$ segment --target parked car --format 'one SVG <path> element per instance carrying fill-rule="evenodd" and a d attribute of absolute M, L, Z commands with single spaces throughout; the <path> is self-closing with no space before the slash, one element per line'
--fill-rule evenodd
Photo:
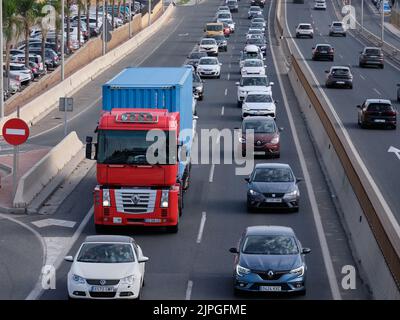
<path fill-rule="evenodd" d="M 197 69 L 198 72 L 201 77 L 211 77 L 220 78 L 221 69 L 221 65 L 222 65 L 216 57 L 202 57 L 204 58 L 200 58 L 199 63 Z"/>
<path fill-rule="evenodd" d="M 353 87 L 353 76 L 351 72 L 349 67 L 343 66 L 334 66 L 329 69 L 331 70 L 326 70 L 325 73 L 327 73 L 326 81 L 325 83 L 327 88 L 338 87 L 346 87 L 350 89 L 354 88 Z"/>
<path fill-rule="evenodd" d="M 296 38 L 304 37 L 308 37 L 313 38 L 314 31 L 311 24 L 307 23 L 299 23 L 296 29 Z"/>
<path fill-rule="evenodd" d="M 140 298 L 141 290 L 143 286 L 145 273 L 145 263 L 150 259 L 144 255 L 141 248 L 133 238 L 125 236 L 102 235 L 100 236 L 88 236 L 81 245 L 75 257 L 71 256 L 65 257 L 65 260 L 72 263 L 70 270 L 67 276 L 67 287 L 69 297 L 75 299 L 105 299 L 136 299 Z"/>
<path fill-rule="evenodd" d="M 59 66 L 60 64 L 60 59 L 56 52 L 54 50 L 50 49 L 46 48 L 48 49 L 45 49 L 45 65 L 46 65 L 48 69 L 53 69 Z M 42 52 L 41 49 L 37 49 L 35 48 L 31 49 L 30 47 L 29 52 L 30 53 L 41 55 Z"/>
<path fill-rule="evenodd" d="M 325 60 L 334 61 L 334 48 L 329 44 L 317 44 L 316 46 L 312 48 L 312 60 Z"/>
<path fill-rule="evenodd" d="M 396 129 L 397 123 L 397 110 L 392 104 L 390 100 L 378 99 L 366 99 L 362 105 L 357 105 L 358 111 L 358 125 L 363 128 L 366 128 L 372 126 L 378 126 L 391 127 L 392 129 Z"/>
<path fill-rule="evenodd" d="M 249 211 L 256 209 L 289 209 L 293 211 L 298 211 L 299 209 L 300 192 L 297 184 L 303 179 L 296 178 L 291 168 L 288 164 L 278 163 L 260 163 L 255 165 L 255 167 L 249 178 L 244 179 L 248 182 L 247 189 L 247 207 Z"/>
<path fill-rule="evenodd" d="M 293 231 L 290 227 L 275 226 L 249 226 L 244 231 L 236 247 L 228 249 L 231 253 L 235 254 L 234 263 L 234 269 L 233 273 L 235 294 L 246 291 L 253 292 L 287 292 L 296 293 L 302 295 L 306 295 L 306 281 L 307 267 L 304 255 L 310 253 L 311 249 L 303 247 Z"/>
<path fill-rule="evenodd" d="M 251 116 L 243 119 L 242 126 L 242 135 L 240 140 L 242 147 L 242 156 L 246 156 L 246 145 L 249 137 L 253 137 L 254 151 L 255 155 L 271 156 L 276 158 L 280 158 L 280 132 L 283 128 L 278 128 L 273 118 L 269 116 Z"/>
<path fill-rule="evenodd" d="M 187 56 L 187 60 L 186 64 L 191 65 L 195 68 L 197 68 L 199 60 L 203 57 L 207 57 L 207 53 L 206 52 L 194 51 Z"/>
<path fill-rule="evenodd" d="M 244 100 L 249 92 L 257 91 L 258 92 L 263 92 L 271 94 L 271 88 L 274 84 L 273 82 L 269 82 L 268 76 L 264 75 L 252 75 L 250 76 L 245 76 L 241 77 L 240 82 L 236 82 L 237 88 L 237 98 L 238 106 L 241 107 Z"/>
<path fill-rule="evenodd" d="M 347 36 L 347 32 L 343 22 L 341 21 L 333 21 L 329 27 L 330 27 L 329 32 L 329 36 L 340 35 L 345 37 Z"/>
<path fill-rule="evenodd" d="M 382 70 L 384 67 L 384 57 L 381 48 L 375 47 L 366 47 L 360 52 L 359 61 L 359 67 L 364 67 L 370 65 L 377 66 L 381 68 Z"/>
<path fill-rule="evenodd" d="M 29 53 L 29 61 L 34 63 L 37 64 L 38 73 L 41 75 L 46 73 L 46 69 L 44 64 L 42 60 L 42 58 L 40 54 L 37 54 Z M 24 64 L 25 62 L 25 53 L 23 54 L 19 54 L 12 56 L 11 60 L 12 62 Z"/>
<path fill-rule="evenodd" d="M 22 86 L 25 86 L 29 84 L 34 78 L 32 71 L 23 64 L 17 63 L 10 63 L 10 75 L 18 76 L 15 78 L 20 81 Z"/>
<path fill-rule="evenodd" d="M 276 115 L 276 101 L 274 101 L 271 94 L 264 91 L 250 91 L 246 96 L 243 102 L 242 107 L 242 118 L 249 116 L 268 116 L 275 119 Z"/>
<path fill-rule="evenodd" d="M 3 79 L 4 87 L 7 92 L 6 96 L 8 97 L 20 91 L 21 91 L 21 87 L 20 76 L 15 76 L 10 75 L 9 82 L 4 72 L 3 75 Z"/>
<path fill-rule="evenodd" d="M 56 43 L 50 42 L 45 42 L 45 49 L 51 49 L 58 54 L 59 51 L 58 49 L 58 45 Z M 42 42 L 40 41 L 29 41 L 29 49 L 41 49 L 42 47 Z M 25 50 L 25 42 L 18 47 L 19 50 Z M 60 56 L 61 54 L 61 53 L 59 54 Z"/>

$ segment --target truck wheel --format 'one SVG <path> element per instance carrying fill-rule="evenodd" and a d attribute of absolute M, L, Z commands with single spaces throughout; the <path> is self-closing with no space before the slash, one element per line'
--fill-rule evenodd
<path fill-rule="evenodd" d="M 179 220 L 178 218 L 178 223 L 174 226 L 168 226 L 167 228 L 167 232 L 170 233 L 177 233 L 179 229 Z"/>

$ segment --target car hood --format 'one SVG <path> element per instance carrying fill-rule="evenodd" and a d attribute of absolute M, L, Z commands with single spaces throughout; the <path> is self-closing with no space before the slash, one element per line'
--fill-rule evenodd
<path fill-rule="evenodd" d="M 271 110 L 271 111 L 276 109 L 274 105 L 275 104 L 269 103 L 250 103 L 246 102 L 243 104 L 249 108 L 249 109 L 256 110 Z"/>
<path fill-rule="evenodd" d="M 255 133 L 254 136 L 254 142 L 261 141 L 265 143 L 269 143 L 276 135 L 275 133 Z M 244 137 L 246 136 L 244 132 L 242 136 Z"/>
<path fill-rule="evenodd" d="M 71 273 L 76 274 L 86 279 L 120 279 L 138 273 L 138 268 L 136 263 L 120 263 L 116 264 L 110 263 L 87 263 L 75 262 L 71 269 Z"/>
<path fill-rule="evenodd" d="M 243 71 L 244 70 L 248 72 L 257 72 L 261 70 L 262 72 L 263 68 L 264 67 L 243 67 Z"/>
<path fill-rule="evenodd" d="M 253 182 L 249 185 L 249 189 L 252 189 L 260 193 L 285 193 L 293 191 L 294 188 L 295 190 L 294 182 Z"/>
<path fill-rule="evenodd" d="M 218 65 L 198 65 L 198 68 L 201 69 L 216 69 L 220 66 Z"/>
<path fill-rule="evenodd" d="M 271 90 L 271 87 L 269 86 L 241 86 L 240 89 L 241 90 L 249 92 L 252 91 L 263 91 L 267 92 Z"/>
<path fill-rule="evenodd" d="M 254 270 L 261 271 L 266 271 L 270 270 L 279 271 L 284 271 L 293 269 L 299 267 L 302 263 L 300 255 L 267 255 L 251 254 L 247 254 L 241 253 L 240 255 L 239 264 L 243 267 Z"/>

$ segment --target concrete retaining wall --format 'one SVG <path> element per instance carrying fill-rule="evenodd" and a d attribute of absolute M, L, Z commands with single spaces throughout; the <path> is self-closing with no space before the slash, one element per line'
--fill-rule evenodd
<path fill-rule="evenodd" d="M 28 205 L 53 178 L 67 165 L 69 161 L 81 151 L 83 147 L 83 143 L 79 139 L 76 132 L 72 132 L 66 137 L 56 146 L 41 160 L 37 163 L 27 172 L 20 178 L 17 188 L 16 194 L 14 198 L 13 204 L 15 208 L 26 208 Z"/>

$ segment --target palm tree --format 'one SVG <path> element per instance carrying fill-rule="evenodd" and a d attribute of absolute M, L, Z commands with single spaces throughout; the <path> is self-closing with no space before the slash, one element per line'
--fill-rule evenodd
<path fill-rule="evenodd" d="M 77 3 L 78 9 L 78 18 L 77 33 L 78 45 L 79 49 L 81 45 L 80 39 L 81 41 L 80 33 L 81 35 L 81 13 L 83 5 L 83 4 L 82 0 L 77 0 L 76 5 Z"/>
<path fill-rule="evenodd" d="M 23 25 L 25 42 L 25 64 L 28 68 L 29 64 L 29 40 L 31 28 L 37 23 L 40 14 L 38 10 L 38 6 L 35 0 L 18 0 L 16 6 L 17 4 L 17 10 L 20 16 Z"/>
<path fill-rule="evenodd" d="M 115 0 L 112 0 L 112 4 L 111 19 L 111 23 L 113 29 L 114 27 L 114 17 L 115 11 L 114 13 Z"/>
<path fill-rule="evenodd" d="M 71 0 L 66 0 L 66 6 L 65 10 L 67 22 L 66 23 L 66 48 L 67 53 L 69 53 L 71 52 L 70 41 L 70 12 Z M 63 29 L 62 33 L 62 35 L 64 31 Z"/>
<path fill-rule="evenodd" d="M 124 22 L 127 21 L 126 12 L 126 0 L 123 0 L 123 16 Z"/>
<path fill-rule="evenodd" d="M 5 60 L 5 73 L 7 81 L 6 85 L 8 90 L 10 81 L 9 77 L 10 65 L 10 50 L 12 46 L 13 42 L 17 41 L 22 32 L 22 28 L 21 19 L 17 15 L 17 6 L 15 0 L 3 0 L 3 34 L 5 41 L 5 49 L 6 53 Z"/>
<path fill-rule="evenodd" d="M 88 34 L 88 39 L 89 41 L 91 36 L 90 23 L 90 16 L 89 18 L 90 10 L 90 0 L 86 0 L 86 22 Z"/>

